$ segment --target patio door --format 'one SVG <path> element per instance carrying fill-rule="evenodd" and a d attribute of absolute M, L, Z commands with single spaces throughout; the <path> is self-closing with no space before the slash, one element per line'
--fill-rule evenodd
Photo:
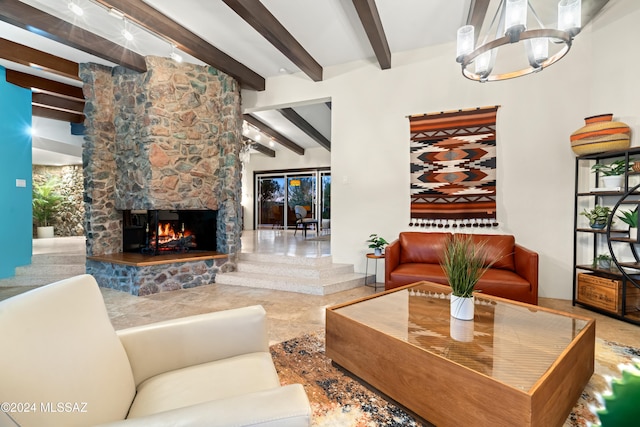
<path fill-rule="evenodd" d="M 307 211 L 307 218 L 313 218 L 318 220 L 318 224 L 327 229 L 330 216 L 330 170 L 312 170 L 310 171 L 288 171 L 284 173 L 257 173 L 255 177 L 256 198 L 255 215 L 255 229 L 268 228 L 295 229 L 296 219 L 294 208 L 298 205 L 303 206 Z"/>

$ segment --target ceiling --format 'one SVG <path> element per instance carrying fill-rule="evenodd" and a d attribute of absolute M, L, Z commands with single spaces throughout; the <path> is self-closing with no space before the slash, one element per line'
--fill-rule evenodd
<path fill-rule="evenodd" d="M 493 17 L 498 0 L 208 0 L 71 0 L 84 10 L 83 16 L 76 16 L 68 6 L 69 0 L 0 0 L 0 37 L 77 63 L 96 62 L 111 66 L 121 64 L 133 69 L 139 66 L 139 56 L 155 55 L 168 57 L 173 51 L 189 62 L 214 66 L 236 77 L 245 89 L 263 90 L 265 79 L 283 74 L 299 73 L 305 78 L 320 82 L 325 67 L 361 60 L 376 61 L 381 70 L 392 67 L 394 53 L 455 41 L 456 29 L 468 22 L 481 25 Z M 281 149 L 303 150 L 330 144 L 330 103 L 323 100 L 295 105 L 283 110 L 252 112 L 249 121 L 257 120 L 270 129 L 263 131 L 257 146 L 263 154 L 274 156 Z M 76 79 L 22 65 L 14 58 L 7 58 L 0 48 L 0 66 L 78 87 L 82 84 Z M 537 11 L 542 19 L 554 19 L 557 0 L 537 0 Z M 583 23 L 588 21 L 600 10 L 607 0 L 583 0 Z M 109 13 L 110 6 L 123 13 L 127 19 L 118 19 Z M 135 38 L 131 41 L 125 40 L 122 29 L 127 29 Z M 259 139 L 255 133 L 244 133 L 252 140 Z M 268 147 L 271 139 L 276 141 L 273 147 Z"/>

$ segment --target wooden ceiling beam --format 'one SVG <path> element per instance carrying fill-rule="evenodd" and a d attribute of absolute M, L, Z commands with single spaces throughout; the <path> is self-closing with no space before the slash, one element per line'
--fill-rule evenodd
<path fill-rule="evenodd" d="M 32 105 L 32 115 L 34 116 L 46 118 L 68 122 L 73 123 L 84 123 L 84 115 L 80 114 L 70 113 L 70 112 L 53 109 L 48 108 L 36 105 Z"/>
<path fill-rule="evenodd" d="M 331 152 L 331 141 L 329 140 L 307 121 L 301 116 L 292 108 L 284 108 L 282 109 L 278 109 L 278 112 L 284 116 L 288 120 L 310 137 L 320 144 L 322 147 Z"/>
<path fill-rule="evenodd" d="M 479 36 L 488 11 L 490 0 L 471 0 L 469 12 L 466 23 L 468 25 L 474 25 L 474 47 L 476 44 Z"/>
<path fill-rule="evenodd" d="M 6 81 L 21 87 L 29 89 L 33 89 L 36 91 L 69 99 L 84 102 L 84 95 L 81 87 L 77 87 L 24 73 L 8 69 L 6 71 Z"/>
<path fill-rule="evenodd" d="M 0 58 L 16 63 L 43 70 L 65 77 L 80 81 L 79 74 L 79 67 L 77 63 L 65 59 L 45 52 L 40 51 L 0 37 Z"/>
<path fill-rule="evenodd" d="M 119 45 L 63 20 L 48 14 L 38 9 L 16 0 L 0 0 L 0 19 L 6 22 L 47 38 L 83 51 L 138 72 L 146 72 L 146 65 L 144 57 Z"/>
<path fill-rule="evenodd" d="M 314 81 L 322 81 L 323 75 L 323 68 L 303 47 L 261 2 L 254 0 L 223 0 L 225 3 L 283 54 L 295 64 Z"/>
<path fill-rule="evenodd" d="M 300 155 L 304 155 L 305 151 L 304 148 L 298 145 L 275 130 L 253 116 L 249 114 L 243 114 L 243 119 L 250 124 L 259 129 L 259 131 L 273 138 L 275 143 L 276 142 L 283 146 Z"/>
<path fill-rule="evenodd" d="M 376 5 L 374 0 L 352 0 L 361 22 L 364 28 L 378 61 L 381 69 L 387 69 L 391 68 L 391 53 Z"/>
<path fill-rule="evenodd" d="M 249 138 L 243 137 L 243 141 L 248 144 L 251 148 L 259 152 L 268 156 L 269 157 L 275 158 L 276 156 L 276 152 L 272 149 L 252 140 Z"/>
<path fill-rule="evenodd" d="M 242 85 L 248 88 L 263 91 L 265 87 L 265 79 L 247 67 L 226 54 L 192 32 L 158 11 L 141 0 L 96 0 L 107 8 L 114 8 L 124 14 L 126 18 L 173 43 L 179 49 L 215 68 L 232 76 Z"/>
<path fill-rule="evenodd" d="M 85 103 L 80 101 L 72 100 L 44 93 L 38 93 L 34 92 L 32 95 L 32 104 L 58 110 L 70 112 L 76 114 L 83 114 Z"/>

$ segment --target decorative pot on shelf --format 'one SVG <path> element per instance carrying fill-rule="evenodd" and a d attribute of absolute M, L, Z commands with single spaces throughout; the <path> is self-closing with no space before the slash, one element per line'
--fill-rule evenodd
<path fill-rule="evenodd" d="M 603 185 L 603 187 L 608 188 L 620 188 L 624 187 L 624 176 L 622 175 L 613 175 L 609 176 L 602 176 L 601 178 Z"/>
<path fill-rule="evenodd" d="M 380 248 L 375 248 L 374 251 L 374 255 L 377 256 L 381 256 L 382 254 L 382 249 Z"/>
<path fill-rule="evenodd" d="M 595 223 L 595 222 L 589 225 L 593 229 L 601 230 L 605 228 L 606 224 L 607 223 Z"/>
<path fill-rule="evenodd" d="M 630 227 L 629 230 L 629 239 L 634 242 L 637 242 L 638 240 L 638 228 L 636 227 Z"/>
<path fill-rule="evenodd" d="M 571 134 L 570 139 L 572 149 L 576 155 L 582 155 L 598 153 L 615 150 L 623 150 L 630 147 L 630 129 L 628 125 L 622 122 L 612 121 L 613 115 L 609 113 L 585 118 L 585 125 Z"/>
<path fill-rule="evenodd" d="M 456 296 L 452 294 L 450 302 L 450 315 L 456 319 L 463 320 L 473 320 L 474 316 L 474 297 L 462 297 Z"/>

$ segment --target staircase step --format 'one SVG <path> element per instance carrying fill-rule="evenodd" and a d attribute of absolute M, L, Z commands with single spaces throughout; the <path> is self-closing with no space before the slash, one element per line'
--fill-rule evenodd
<path fill-rule="evenodd" d="M 294 292 L 317 295 L 326 295 L 362 286 L 365 284 L 365 274 L 356 273 L 340 274 L 330 278 L 320 279 L 299 278 L 286 276 L 265 275 L 264 273 L 230 272 L 216 275 L 215 282 L 220 284 L 251 287 Z"/>
<path fill-rule="evenodd" d="M 23 277 L 27 276 L 36 278 L 57 277 L 71 277 L 77 275 L 86 273 L 86 268 L 84 263 L 80 264 L 60 265 L 34 264 L 17 267 L 15 270 L 16 277 Z"/>
<path fill-rule="evenodd" d="M 272 254 L 250 253 L 243 252 L 239 254 L 239 261 L 271 263 L 305 266 L 314 266 L 318 267 L 323 266 L 328 266 L 332 264 L 332 257 L 328 255 L 319 257 L 309 257 L 289 255 L 279 254 Z"/>
<path fill-rule="evenodd" d="M 38 254 L 32 256 L 32 265 L 84 265 L 86 262 L 86 254 Z"/>
<path fill-rule="evenodd" d="M 290 264 L 278 263 L 250 262 L 240 261 L 237 265 L 237 271 L 241 273 L 256 273 L 273 276 L 285 276 L 298 278 L 321 279 L 352 273 L 354 272 L 353 265 L 347 264 L 329 264 L 326 266 L 313 266 Z"/>

